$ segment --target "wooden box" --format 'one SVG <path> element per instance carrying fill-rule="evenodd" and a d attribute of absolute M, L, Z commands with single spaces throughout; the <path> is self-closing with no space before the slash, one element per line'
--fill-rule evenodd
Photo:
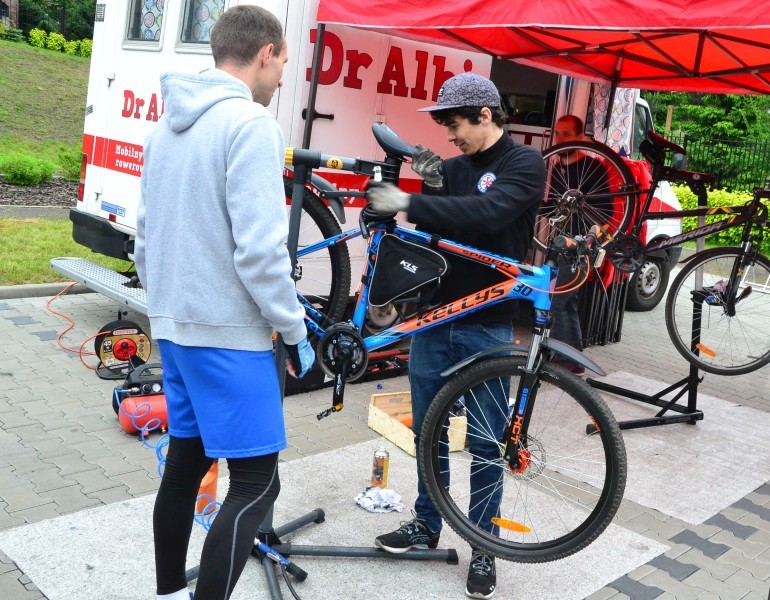
<path fill-rule="evenodd" d="M 411 398 L 410 392 L 372 394 L 368 414 L 368 426 L 412 456 L 416 455 L 414 437 L 411 428 L 412 421 Z M 466 417 L 450 417 L 451 425 L 449 433 L 450 451 L 462 450 L 465 444 Z"/>

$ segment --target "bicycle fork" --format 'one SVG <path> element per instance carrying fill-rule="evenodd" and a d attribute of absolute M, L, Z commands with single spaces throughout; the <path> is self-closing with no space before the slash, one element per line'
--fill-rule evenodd
<path fill-rule="evenodd" d="M 523 374 L 519 381 L 515 399 L 511 407 L 511 417 L 506 427 L 501 441 L 504 445 L 503 457 L 511 471 L 515 473 L 522 473 L 528 468 L 531 456 L 526 444 L 528 427 L 539 386 L 539 371 L 542 360 L 540 349 L 540 344 L 547 335 L 547 329 L 544 323 L 538 323 L 538 316 L 531 340 L 526 364 L 522 369 Z"/>

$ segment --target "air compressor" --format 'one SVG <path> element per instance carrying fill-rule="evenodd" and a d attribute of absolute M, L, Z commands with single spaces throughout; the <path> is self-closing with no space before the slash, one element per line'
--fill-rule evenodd
<path fill-rule="evenodd" d="M 168 426 L 167 406 L 163 389 L 162 367 L 161 363 L 148 363 L 151 353 L 151 341 L 138 324 L 125 320 L 118 320 L 105 325 L 95 339 L 95 352 L 99 358 L 102 371 L 106 370 L 110 374 L 104 378 L 121 378 L 125 376 L 123 383 L 114 389 L 112 397 L 112 407 L 118 417 L 121 427 L 128 433 L 139 433 L 144 435 L 150 431 L 159 430 L 165 432 Z"/>

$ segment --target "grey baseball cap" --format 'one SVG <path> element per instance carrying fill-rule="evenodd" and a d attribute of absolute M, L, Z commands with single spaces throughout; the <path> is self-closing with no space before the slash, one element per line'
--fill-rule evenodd
<path fill-rule="evenodd" d="M 419 112 L 434 111 L 463 107 L 484 107 L 495 108 L 500 106 L 500 95 L 494 83 L 485 77 L 471 73 L 463 73 L 450 78 L 444 83 L 439 91 L 437 99 L 438 105 L 418 109 Z"/>

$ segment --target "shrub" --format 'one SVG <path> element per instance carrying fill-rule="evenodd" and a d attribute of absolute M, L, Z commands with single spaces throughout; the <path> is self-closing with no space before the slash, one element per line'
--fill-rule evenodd
<path fill-rule="evenodd" d="M 36 185 L 44 181 L 50 180 L 56 169 L 55 165 L 47 161 L 36 158 L 26 154 L 18 153 L 11 153 L 0 157 L 0 169 L 4 174 L 5 181 L 13 185 Z"/>
<path fill-rule="evenodd" d="M 46 48 L 46 41 L 47 33 L 43 30 L 36 28 L 29 31 L 29 42 L 33 47 L 42 48 Z"/>
<path fill-rule="evenodd" d="M 76 55 L 78 52 L 80 41 L 66 41 L 63 47 L 64 53 L 68 55 Z"/>
<path fill-rule="evenodd" d="M 57 153 L 57 157 L 59 166 L 63 179 L 67 181 L 79 181 L 80 177 L 80 172 L 82 157 L 82 151 L 79 143 L 71 146 L 61 146 Z"/>
<path fill-rule="evenodd" d="M 26 39 L 22 30 L 20 29 L 8 29 L 2 37 L 6 40 L 11 42 L 20 43 L 26 43 Z"/>
<path fill-rule="evenodd" d="M 46 47 L 51 50 L 56 51 L 62 51 L 66 42 L 66 38 L 62 34 L 53 32 L 48 35 L 46 43 Z"/>
<path fill-rule="evenodd" d="M 80 41 L 79 52 L 81 56 L 86 58 L 90 58 L 92 54 L 92 44 L 93 44 L 91 39 L 84 39 Z"/>
<path fill-rule="evenodd" d="M 731 192 L 723 190 L 715 190 L 708 193 L 708 207 L 733 206 L 745 204 L 751 201 L 752 193 L 739 191 Z M 706 236 L 706 242 L 717 246 L 740 246 L 742 227 L 734 227 Z M 690 210 L 698 208 L 697 196 L 685 185 L 677 185 L 673 188 L 684 210 Z M 685 217 L 683 221 L 683 231 L 690 231 L 697 227 L 697 217 Z M 766 236 L 760 250 L 764 254 L 770 253 L 770 236 Z M 706 224 L 724 220 L 725 214 L 720 215 L 706 216 Z M 759 239 L 760 231 L 755 231 L 755 239 Z"/>

